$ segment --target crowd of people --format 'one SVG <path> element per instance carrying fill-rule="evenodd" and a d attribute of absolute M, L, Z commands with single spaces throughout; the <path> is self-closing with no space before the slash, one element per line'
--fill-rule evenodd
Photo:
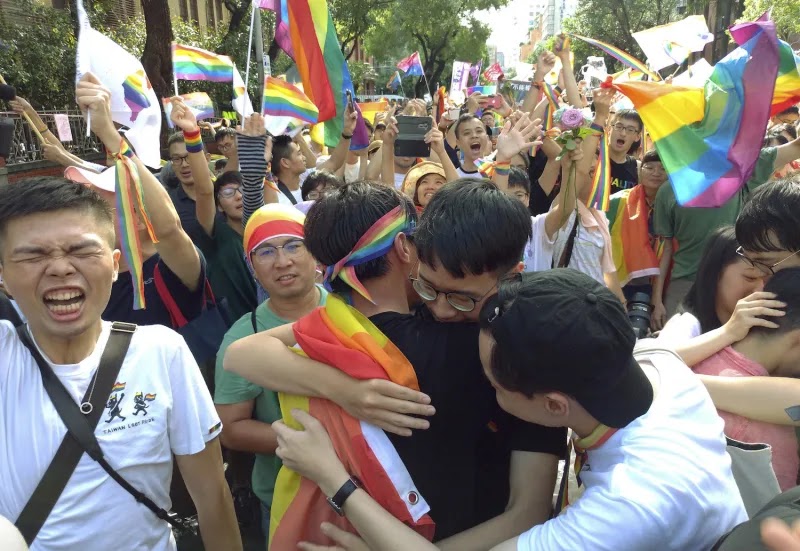
<path fill-rule="evenodd" d="M 46 157 L 65 166 L 64 177 L 33 177 L 0 188 L 0 541 L 4 550 L 174 549 L 193 535 L 192 515 L 206 550 L 242 549 L 240 528 L 253 516 L 271 550 L 631 550 L 800 550 L 800 527 L 785 524 L 797 517 L 799 466 L 797 427 L 800 423 L 800 113 L 795 105 L 771 119 L 755 169 L 739 193 L 717 208 L 681 207 L 637 111 L 617 108 L 619 98 L 613 88 L 589 89 L 573 75 L 568 46 L 539 56 L 530 92 L 522 99 L 470 95 L 455 115 L 435 98 L 389 107 L 368 123 L 370 146 L 350 148 L 359 115 L 348 107 L 339 144 L 326 150 L 304 133 L 268 136 L 263 115 L 253 114 L 235 128 L 201 122 L 179 96 L 173 99 L 165 166 L 155 174 L 140 161 L 112 120 L 109 90 L 90 72 L 76 83 L 76 100 L 107 153 L 109 168 L 96 167 L 68 153 L 24 98 L 10 103 L 44 133 Z M 585 132 L 573 147 L 565 147 L 558 125 L 544 132 L 541 122 L 550 106 L 541 84 L 559 57 L 562 68 L 560 101 L 585 113 Z M 118 171 L 138 172 L 139 200 L 132 200 L 141 265 L 131 265 L 123 246 Z M 431 117 L 425 158 L 398 155 L 399 124 L 405 116 Z M 607 140 L 612 194 L 608 213 L 593 207 L 589 199 L 602 139 Z M 645 303 L 650 329 L 637 340 L 627 302 Z"/>

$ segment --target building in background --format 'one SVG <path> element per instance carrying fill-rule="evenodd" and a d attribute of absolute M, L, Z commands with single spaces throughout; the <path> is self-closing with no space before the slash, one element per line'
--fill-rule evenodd
<path fill-rule="evenodd" d="M 562 29 L 562 23 L 565 18 L 574 14 L 578 7 L 579 0 L 547 0 L 544 11 L 543 32 L 543 39 L 561 33 Z"/>

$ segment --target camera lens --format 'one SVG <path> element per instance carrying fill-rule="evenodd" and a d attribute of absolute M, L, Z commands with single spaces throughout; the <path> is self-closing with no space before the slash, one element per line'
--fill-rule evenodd
<path fill-rule="evenodd" d="M 649 332 L 651 315 L 650 296 L 646 293 L 638 292 L 633 294 L 627 305 L 627 311 L 628 317 L 636 335 L 637 339 L 645 338 Z"/>

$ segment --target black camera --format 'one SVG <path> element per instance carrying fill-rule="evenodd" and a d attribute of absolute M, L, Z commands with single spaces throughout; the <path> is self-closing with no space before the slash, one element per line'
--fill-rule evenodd
<path fill-rule="evenodd" d="M 183 518 L 173 511 L 167 514 L 171 520 L 173 534 L 176 541 L 179 545 L 186 543 L 197 538 L 199 534 L 199 524 L 197 516 Z"/>
<path fill-rule="evenodd" d="M 646 293 L 636 292 L 627 303 L 627 315 L 636 335 L 637 339 L 641 339 L 647 336 L 649 331 L 651 317 L 650 296 Z"/>

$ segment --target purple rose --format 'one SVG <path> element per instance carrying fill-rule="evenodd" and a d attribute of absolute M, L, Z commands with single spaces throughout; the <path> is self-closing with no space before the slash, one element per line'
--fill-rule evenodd
<path fill-rule="evenodd" d="M 573 130 L 582 127 L 584 123 L 584 116 L 580 110 L 571 108 L 565 110 L 561 115 L 560 120 L 560 124 L 564 130 Z"/>

